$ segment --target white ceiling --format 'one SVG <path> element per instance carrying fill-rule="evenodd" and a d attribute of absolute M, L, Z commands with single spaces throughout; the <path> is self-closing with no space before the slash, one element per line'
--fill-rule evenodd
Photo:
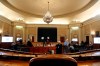
<path fill-rule="evenodd" d="M 29 12 L 27 13 L 38 15 L 45 15 L 43 14 L 47 11 L 48 7 L 48 1 L 49 1 L 49 7 L 50 11 L 54 17 L 54 15 L 61 15 L 73 12 L 79 10 L 87 5 L 91 0 L 50 0 L 50 1 L 48 0 L 7 0 L 11 5 L 18 9 L 22 11 Z"/>
<path fill-rule="evenodd" d="M 1 4 L 0 2 L 0 11 L 1 15 L 11 20 L 11 21 L 15 21 L 17 19 L 21 19 L 25 21 L 26 23 L 31 22 L 29 23 L 33 22 L 34 24 L 38 22 L 42 22 L 41 23 L 43 22 L 41 19 L 44 15 L 48 9 L 48 1 L 49 1 L 49 8 L 51 13 L 54 18 L 54 21 L 53 21 L 56 25 L 57 21 L 59 24 L 59 20 L 62 20 L 63 18 L 63 24 L 68 24 L 72 22 L 73 21 L 79 21 L 81 22 L 86 20 L 94 16 L 90 14 L 92 14 L 97 11 L 100 12 L 97 10 L 100 10 L 100 9 L 97 8 L 100 8 L 100 0 L 5 0 L 0 0 Z M 38 21 L 36 22 L 35 20 L 37 19 Z M 79 17 L 81 16 L 82 18 Z M 58 20 L 56 19 L 59 18 Z M 97 13 L 96 15 L 98 15 Z M 51 24 L 53 24 L 52 22 Z"/>

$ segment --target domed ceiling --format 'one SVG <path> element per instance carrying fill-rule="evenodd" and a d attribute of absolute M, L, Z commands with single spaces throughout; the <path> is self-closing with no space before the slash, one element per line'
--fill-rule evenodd
<path fill-rule="evenodd" d="M 85 7 L 91 0 L 12 0 L 7 0 L 11 5 L 20 10 L 31 14 L 38 15 L 45 15 L 43 14 L 47 11 L 48 7 L 48 1 L 49 1 L 49 7 L 50 11 L 53 15 L 54 16 L 66 14 L 71 13 L 75 11 L 79 10 Z"/>
<path fill-rule="evenodd" d="M 86 19 L 90 18 L 90 16 L 94 11 L 98 9 L 99 6 L 100 8 L 100 1 L 98 0 L 0 0 L 0 11 L 3 15 L 1 16 L 3 16 L 11 20 L 11 21 L 15 21 L 17 17 L 18 18 L 23 18 L 25 22 L 41 22 L 44 20 L 38 18 L 43 18 L 43 17 L 48 10 L 48 1 L 49 3 L 49 10 L 52 15 L 53 16 L 55 20 L 52 21 L 56 23 L 59 22 L 59 24 L 61 24 L 60 21 L 60 19 L 64 21 L 62 21 L 63 24 L 67 24 L 71 22 L 74 20 L 78 20 L 77 19 L 85 21 Z M 35 21 L 36 18 L 39 21 Z M 56 18 L 59 18 L 57 21 Z M 69 22 L 68 21 L 69 19 Z"/>

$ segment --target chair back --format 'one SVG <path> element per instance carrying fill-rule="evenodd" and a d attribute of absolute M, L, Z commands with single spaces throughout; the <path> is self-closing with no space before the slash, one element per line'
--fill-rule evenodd
<path fill-rule="evenodd" d="M 77 61 L 76 60 L 72 58 L 67 56 L 68 57 L 64 57 L 61 55 L 48 55 L 50 56 L 47 55 L 45 56 L 34 58 L 33 57 L 30 61 L 29 66 L 77 66 Z"/>

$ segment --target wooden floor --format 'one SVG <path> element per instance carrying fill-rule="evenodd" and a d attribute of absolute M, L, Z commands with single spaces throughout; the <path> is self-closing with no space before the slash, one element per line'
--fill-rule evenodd
<path fill-rule="evenodd" d="M 29 61 L 25 61 L 17 60 L 2 60 L 1 58 L 0 62 L 0 66 L 29 66 L 28 63 L 29 65 Z"/>
<path fill-rule="evenodd" d="M 78 66 L 100 66 L 100 60 L 88 60 L 86 61 L 78 61 Z"/>
<path fill-rule="evenodd" d="M 4 60 L 0 59 L 0 66 L 29 66 L 28 63 L 29 65 L 29 61 L 16 60 L 8 60 L 10 61 L 6 60 L 2 59 Z M 78 66 L 100 66 L 100 60 L 88 60 L 86 61 L 78 61 Z"/>

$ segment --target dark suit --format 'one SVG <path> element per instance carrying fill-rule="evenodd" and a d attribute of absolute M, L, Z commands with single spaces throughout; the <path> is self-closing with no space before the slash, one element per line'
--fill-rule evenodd
<path fill-rule="evenodd" d="M 56 47 L 56 54 L 61 54 L 62 52 L 62 44 L 57 44 Z"/>

